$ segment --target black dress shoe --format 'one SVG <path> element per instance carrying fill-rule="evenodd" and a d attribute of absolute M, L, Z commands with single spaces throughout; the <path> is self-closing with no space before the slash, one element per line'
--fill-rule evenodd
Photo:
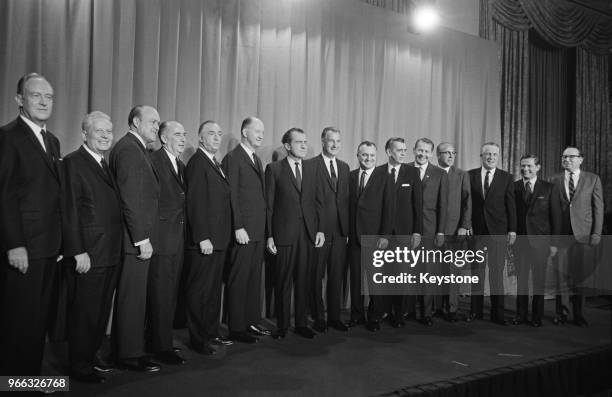
<path fill-rule="evenodd" d="M 577 317 L 573 320 L 573 324 L 583 328 L 588 327 L 588 323 L 584 317 L 580 316 L 578 317 Z"/>
<path fill-rule="evenodd" d="M 275 331 L 271 333 L 272 338 L 277 340 L 286 338 L 287 333 L 287 329 L 282 328 Z"/>
<path fill-rule="evenodd" d="M 316 331 L 320 333 L 322 333 L 326 332 L 327 326 L 325 320 L 316 320 L 314 323 L 312 328 Z"/>
<path fill-rule="evenodd" d="M 378 331 L 381 329 L 380 324 L 380 322 L 375 320 L 371 320 L 366 323 L 366 327 L 369 331 L 374 332 Z"/>
<path fill-rule="evenodd" d="M 296 327 L 294 332 L 298 335 L 308 339 L 313 339 L 316 335 L 314 331 L 311 329 L 307 327 Z"/>
<path fill-rule="evenodd" d="M 521 317 L 517 316 L 518 317 L 514 317 L 511 321 L 511 324 L 514 325 L 520 325 L 526 322 L 526 320 Z"/>
<path fill-rule="evenodd" d="M 270 336 L 271 332 L 268 330 L 258 325 L 251 325 L 248 327 L 248 331 L 256 336 Z"/>
<path fill-rule="evenodd" d="M 433 321 L 431 317 L 427 316 L 423 318 L 422 317 L 421 322 L 422 324 L 427 326 L 429 327 L 433 326 Z"/>
<path fill-rule="evenodd" d="M 109 364 L 105 364 L 99 363 L 100 364 L 95 364 L 93 367 L 94 370 L 100 373 L 109 373 L 113 371 L 114 371 L 115 367 L 114 366 Z"/>
<path fill-rule="evenodd" d="M 84 374 L 73 374 L 69 377 L 78 381 L 79 382 L 93 384 L 98 384 L 105 383 L 106 379 L 103 377 L 93 372 L 92 373 Z"/>
<path fill-rule="evenodd" d="M 209 343 L 214 345 L 223 346 L 229 346 L 233 344 L 232 340 L 224 336 L 220 336 L 213 338 L 209 339 Z"/>
<path fill-rule="evenodd" d="M 483 316 L 481 315 L 477 315 L 476 313 L 472 312 L 470 312 L 468 316 L 467 316 L 465 321 L 468 322 L 472 322 L 476 320 L 482 320 L 483 318 Z"/>
<path fill-rule="evenodd" d="M 253 336 L 246 332 L 230 332 L 230 337 L 233 341 L 238 342 L 250 344 L 256 343 L 260 340 L 258 338 Z"/>
<path fill-rule="evenodd" d="M 154 356 L 155 360 L 168 365 L 181 365 L 185 363 L 185 360 L 177 353 L 172 350 L 166 351 L 158 353 Z"/>
<path fill-rule="evenodd" d="M 553 319 L 553 324 L 556 325 L 565 324 L 567 321 L 567 315 L 562 313 L 561 314 L 557 314 Z"/>
<path fill-rule="evenodd" d="M 347 326 L 350 328 L 360 325 L 365 325 L 366 323 L 365 319 L 352 319 L 348 322 Z"/>
<path fill-rule="evenodd" d="M 339 320 L 333 320 L 328 322 L 328 327 L 332 328 L 339 331 L 346 332 L 349 330 L 349 326 L 341 321 Z"/>
<path fill-rule="evenodd" d="M 194 345 L 192 346 L 193 350 L 200 354 L 205 355 L 212 355 L 216 354 L 216 350 L 208 343 L 206 343 L 202 345 Z"/>
<path fill-rule="evenodd" d="M 120 361 L 118 366 L 122 369 L 134 371 L 145 372 L 156 372 L 161 370 L 161 366 L 155 363 L 150 361 L 147 357 L 142 357 L 138 358 L 130 359 L 125 359 Z"/>
<path fill-rule="evenodd" d="M 542 325 L 542 321 L 539 319 L 536 319 L 532 320 L 531 324 L 532 326 L 538 328 L 536 327 L 541 327 Z"/>

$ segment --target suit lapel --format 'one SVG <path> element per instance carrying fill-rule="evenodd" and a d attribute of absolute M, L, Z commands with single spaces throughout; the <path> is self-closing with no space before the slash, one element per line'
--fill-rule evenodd
<path fill-rule="evenodd" d="M 333 191 L 336 191 L 336 187 L 334 186 L 326 166 L 324 157 L 323 157 L 321 153 L 318 157 L 319 158 L 318 165 L 320 169 L 324 174 L 327 181 L 330 187 Z M 338 171 L 336 169 L 336 175 L 338 175 Z"/>
<path fill-rule="evenodd" d="M 132 140 L 142 152 L 143 153 L 145 158 L 157 181 L 159 184 L 159 176 L 156 171 L 154 167 L 150 157 L 151 153 L 142 143 L 139 138 L 138 138 L 132 133 L 128 131 L 126 134 L 126 138 Z"/>
<path fill-rule="evenodd" d="M 179 169 L 180 165 L 181 164 L 177 162 L 177 168 L 178 174 L 174 169 L 174 167 L 167 153 L 163 152 L 161 154 L 163 158 L 163 161 L 177 182 L 180 186 L 183 186 L 180 175 L 181 170 Z M 166 149 L 162 148 L 161 147 L 160 151 L 164 151 Z"/>
<path fill-rule="evenodd" d="M 578 182 L 575 188 L 573 197 L 575 198 L 582 190 L 585 183 L 585 174 L 582 170 L 580 173 L 581 174 L 579 178 Z"/>
<path fill-rule="evenodd" d="M 82 146 L 78 149 L 78 153 L 80 154 L 91 171 L 101 177 L 103 181 L 109 185 L 109 186 L 114 188 L 114 186 L 109 174 L 108 174 L 90 153 L 88 153 L 86 149 Z"/>
<path fill-rule="evenodd" d="M 224 174 L 223 175 L 219 169 L 209 157 L 206 153 L 202 152 L 202 151 L 199 147 L 198 149 L 203 153 L 200 153 L 204 156 L 205 160 L 212 168 L 225 182 L 225 183 L 229 183 L 228 182 Z"/>
<path fill-rule="evenodd" d="M 490 195 L 491 192 L 496 188 L 499 183 L 499 169 L 496 169 L 491 178 L 488 193 L 485 198 L 484 196 L 483 196 L 485 200 L 486 201 Z M 483 193 L 484 195 L 484 190 Z"/>
<path fill-rule="evenodd" d="M 482 168 L 477 168 L 477 172 L 473 173 L 474 179 L 472 182 L 474 184 L 477 191 L 480 195 L 480 196 L 483 200 L 485 199 L 483 187 L 481 178 Z"/>
<path fill-rule="evenodd" d="M 262 179 L 262 171 L 258 167 L 253 161 L 249 155 L 242 146 L 242 145 L 238 144 L 239 147 L 238 152 L 242 160 L 243 161 L 251 167 L 253 168 L 253 169 L 257 174 L 260 179 Z"/>
<path fill-rule="evenodd" d="M 282 161 L 281 166 L 281 172 L 283 172 L 288 176 L 296 190 L 300 193 L 300 188 L 298 187 L 296 179 L 290 166 L 287 158 L 284 159 L 280 161 Z M 302 174 L 302 183 L 303 181 L 303 172 Z"/>
<path fill-rule="evenodd" d="M 43 159 L 45 163 L 49 168 L 57 179 L 57 171 L 54 165 L 49 157 L 47 152 L 44 150 L 34 132 L 21 118 L 22 117 L 18 116 L 18 123 L 20 123 L 23 132 L 28 138 L 31 144 Z M 47 147 L 47 150 L 53 152 L 55 148 Z M 51 142 L 51 140 L 48 141 Z"/>

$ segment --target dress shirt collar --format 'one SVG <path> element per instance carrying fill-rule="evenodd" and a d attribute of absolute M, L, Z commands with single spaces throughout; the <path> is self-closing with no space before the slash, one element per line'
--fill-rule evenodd
<path fill-rule="evenodd" d="M 576 182 L 579 178 L 581 171 L 582 170 L 578 169 L 577 170 L 573 172 L 574 178 L 574 179 Z M 565 177 L 568 181 L 570 177 L 570 172 L 566 170 L 565 171 Z"/>
<path fill-rule="evenodd" d="M 84 144 L 82 145 L 85 149 L 96 161 L 101 167 L 101 161 L 103 158 L 104 157 L 92 151 L 87 145 L 88 144 Z"/>
<path fill-rule="evenodd" d="M 45 129 L 46 131 L 46 124 L 41 127 L 22 115 L 20 115 L 21 119 L 30 127 L 35 134 L 36 136 L 40 136 L 41 132 L 41 130 Z"/>
<path fill-rule="evenodd" d="M 526 188 L 527 181 L 528 182 L 530 182 L 531 186 L 532 191 L 533 190 L 535 186 L 537 179 L 537 175 L 536 177 L 528 179 L 524 179 L 523 177 L 523 183 Z"/>
<path fill-rule="evenodd" d="M 169 152 L 165 147 L 162 147 L 165 152 L 170 160 L 176 173 L 178 173 L 178 157 Z"/>
<path fill-rule="evenodd" d="M 447 173 L 447 174 L 449 173 L 451 168 L 450 166 L 446 167 L 441 167 L 441 166 L 439 167 Z"/>
<path fill-rule="evenodd" d="M 128 132 L 132 134 L 136 137 L 138 138 L 138 139 L 141 143 L 146 150 L 146 143 L 142 137 L 138 134 L 135 132 L 131 130 L 128 130 Z"/>
<path fill-rule="evenodd" d="M 209 152 L 201 146 L 199 146 L 199 149 L 214 163 L 216 163 L 215 159 L 214 154 L 213 154 Z"/>
<path fill-rule="evenodd" d="M 387 163 L 388 167 L 387 168 L 389 174 L 391 174 L 393 169 L 395 168 L 396 176 L 398 175 L 400 170 L 401 164 L 398 164 L 394 166 L 389 163 Z"/>
<path fill-rule="evenodd" d="M 483 181 L 486 176 L 486 173 L 490 171 L 490 182 L 495 174 L 496 168 L 494 168 L 490 170 L 486 169 L 485 167 L 481 167 L 481 175 L 483 179 Z"/>
<path fill-rule="evenodd" d="M 253 157 L 254 151 L 251 149 L 246 145 L 242 142 L 241 141 L 240 145 L 245 151 L 250 159 L 254 162 L 254 158 Z"/>
<path fill-rule="evenodd" d="M 289 156 L 286 157 L 289 164 L 292 169 L 292 171 L 295 167 L 295 165 L 296 163 L 300 165 L 301 166 L 302 161 L 300 160 L 296 160 Z"/>

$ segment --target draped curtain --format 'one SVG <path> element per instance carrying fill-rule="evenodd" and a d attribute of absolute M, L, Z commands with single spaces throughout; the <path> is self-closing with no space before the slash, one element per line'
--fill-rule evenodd
<path fill-rule="evenodd" d="M 60 137 L 63 155 L 80 146 L 80 120 L 90 110 L 106 111 L 114 121 L 115 141 L 126 132 L 128 111 L 135 104 L 149 104 L 157 107 L 163 120 L 176 119 L 187 127 L 192 153 L 199 122 L 215 118 L 226 133 L 220 155 L 238 143 L 240 123 L 245 116 L 256 115 L 264 121 L 266 133 L 260 154 L 267 163 L 279 146 L 282 133 L 294 125 L 306 129 L 312 154 L 319 152 L 321 128 L 332 124 L 344 131 L 341 157 L 356 166 L 355 146 L 365 138 L 379 144 L 379 162 L 384 161 L 381 146 L 390 136 L 404 136 L 411 145 L 418 137 L 427 136 L 437 143 L 443 140 L 454 141 L 459 151 L 459 166 L 470 167 L 478 164 L 478 142 L 499 139 L 499 108 L 493 105 L 499 96 L 497 44 L 471 36 L 443 30 L 425 38 L 408 33 L 404 16 L 354 0 L 206 0 L 129 0 L 113 1 L 91 0 L 7 0 L 0 2 L 0 58 L 0 122 L 4 124 L 14 118 L 17 112 L 14 97 L 16 81 L 24 72 L 37 71 L 45 75 L 55 88 L 56 98 L 50 128 Z"/>

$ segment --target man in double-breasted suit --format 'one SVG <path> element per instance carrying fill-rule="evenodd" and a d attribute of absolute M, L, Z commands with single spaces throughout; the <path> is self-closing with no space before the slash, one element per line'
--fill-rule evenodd
<path fill-rule="evenodd" d="M 155 225 L 157 224 L 160 192 L 159 181 L 147 150 L 146 145 L 156 140 L 159 127 L 159 113 L 152 107 L 139 105 L 132 108 L 128 117 L 129 131 L 114 145 L 109 157 L 110 168 L 116 182 L 120 196 L 124 222 L 123 264 L 115 299 L 114 324 L 114 340 L 120 367 L 138 371 L 155 372 L 161 369 L 159 365 L 150 361 L 145 354 L 145 324 L 148 276 L 151 257 L 155 248 L 152 244 L 155 240 Z"/>
<path fill-rule="evenodd" d="M 370 296 L 369 318 L 367 324 L 364 309 L 364 300 L 362 289 L 364 282 L 364 275 L 361 268 L 361 253 L 362 247 L 361 236 L 386 236 L 390 234 L 393 227 L 394 197 L 393 183 L 385 168 L 375 167 L 376 161 L 376 145 L 370 141 L 363 141 L 358 145 L 357 154 L 359 168 L 351 171 L 349 178 L 349 262 L 350 274 L 351 318 L 348 326 L 366 325 L 369 330 L 376 331 L 380 329 L 382 297 Z M 387 247 L 388 241 L 384 237 L 378 241 L 378 248 L 383 249 Z M 385 240 L 383 244 L 380 240 Z"/>
<path fill-rule="evenodd" d="M 40 375 L 47 321 L 49 313 L 56 270 L 56 261 L 61 249 L 61 176 L 60 147 L 58 139 L 45 128 L 53 109 L 54 92 L 49 82 L 39 74 L 31 73 L 22 77 L 17 84 L 16 101 L 19 107 L 19 115 L 14 121 L 0 128 L 0 244 L 2 252 L 0 258 L 0 357 L 0 375 Z"/>
<path fill-rule="evenodd" d="M 185 206 L 184 165 L 180 158 L 185 148 L 186 134 L 184 127 L 178 121 L 164 121 L 160 126 L 158 133 L 162 148 L 151 154 L 151 160 L 159 180 L 160 191 L 158 216 L 155 228 L 156 232 L 154 241 L 155 251 L 151 259 L 148 279 L 147 306 L 147 334 L 149 350 L 154 354 L 156 360 L 169 365 L 184 364 L 184 359 L 173 350 L 173 324 L 178 294 L 178 288 L 183 262 L 185 225 Z"/>
<path fill-rule="evenodd" d="M 552 177 L 551 181 L 557 189 L 553 199 L 559 203 L 561 214 L 560 234 L 567 236 L 567 239 L 559 239 L 564 247 L 569 247 L 563 256 L 567 259 L 567 271 L 570 277 L 569 286 L 573 292 L 571 298 L 574 324 L 585 328 L 588 324 L 582 313 L 583 297 L 579 285 L 588 273 L 585 267 L 594 261 L 593 248 L 600 243 L 604 216 L 604 209 L 602 183 L 598 175 L 580 169 L 584 158 L 580 150 L 572 145 L 563 150 L 562 159 L 563 172 Z M 555 324 L 565 321 L 565 315 L 562 311 L 561 295 L 557 295 Z"/>
<path fill-rule="evenodd" d="M 339 129 L 334 127 L 326 127 L 321 134 L 322 148 L 322 154 L 307 161 L 313 163 L 316 169 L 318 181 L 322 181 L 322 212 L 321 227 L 325 235 L 325 242 L 323 246 L 315 251 L 314 262 L 314 287 L 312 307 L 313 311 L 312 315 L 315 321 L 313 328 L 318 332 L 325 332 L 327 326 L 342 331 L 347 331 L 349 327 L 340 319 L 340 313 L 342 301 L 342 287 L 346 272 L 346 260 L 349 206 L 349 199 L 348 184 L 350 170 L 348 164 L 337 158 L 341 145 L 341 134 Z M 323 281 L 327 269 L 327 323 L 325 317 L 325 307 L 323 297 Z"/>
<path fill-rule="evenodd" d="M 291 290 L 294 286 L 295 318 L 295 333 L 310 340 L 315 334 L 307 323 L 308 306 L 313 292 L 312 277 L 313 271 L 310 260 L 314 250 L 323 246 L 325 238 L 321 228 L 322 212 L 322 204 L 321 181 L 317 179 L 315 163 L 303 161 L 307 153 L 307 140 L 305 132 L 298 128 L 291 128 L 282 136 L 282 143 L 288 154 L 286 158 L 269 164 L 266 168 L 265 174 L 267 209 L 267 250 L 277 256 L 275 267 L 275 289 L 277 329 L 272 336 L 277 339 L 285 337 L 288 329 L 290 320 Z"/>
<path fill-rule="evenodd" d="M 517 239 L 515 252 L 517 261 L 517 313 L 512 323 L 516 325 L 528 322 L 529 300 L 529 271 L 532 275 L 532 287 L 533 295 L 531 324 L 535 327 L 541 327 L 544 308 L 544 294 L 545 276 L 548 257 L 556 254 L 557 248 L 551 245 L 551 236 L 559 233 L 560 207 L 558 201 L 552 200 L 554 190 L 552 184 L 537 177 L 541 167 L 537 155 L 527 154 L 520 158 L 521 178 L 515 182 L 515 198 L 517 213 Z"/>
<path fill-rule="evenodd" d="M 260 159 L 254 151 L 262 145 L 264 134 L 264 123 L 256 117 L 248 117 L 241 124 L 241 143 L 223 158 L 223 167 L 228 177 L 231 191 L 232 211 L 232 227 L 234 239 L 231 249 L 227 286 L 228 325 L 231 339 L 242 343 L 256 343 L 258 336 L 270 335 L 270 331 L 260 326 L 261 314 L 261 289 L 262 267 L 265 241 L 266 213 L 264 170 Z"/>
<path fill-rule="evenodd" d="M 113 296 L 121 268 L 121 249 L 123 238 L 122 215 L 118 193 L 104 155 L 110 149 L 113 139 L 112 123 L 109 116 L 98 111 L 87 114 L 82 123 L 82 132 L 84 143 L 81 147 L 64 158 L 66 177 L 64 225 L 64 256 L 72 260 L 66 260 L 67 269 L 64 280 L 68 291 L 68 330 L 70 374 L 78 380 L 89 383 L 103 383 L 105 379 L 94 371 L 96 352 L 101 346 L 108 322 Z"/>
<path fill-rule="evenodd" d="M 503 325 L 507 325 L 508 321 L 504 319 L 504 295 L 503 274 L 507 246 L 514 244 L 516 237 L 516 210 L 513 178 L 509 173 L 497 168 L 500 150 L 499 145 L 488 141 L 481 148 L 481 167 L 469 171 L 472 203 L 472 224 L 474 236 L 474 250 L 483 250 L 487 247 L 487 256 L 486 263 L 474 263 L 473 274 L 479 276 L 479 284 L 472 285 L 471 310 L 467 320 L 483 319 L 484 287 L 485 266 L 489 266 L 489 277 L 491 308 L 491 321 Z"/>
<path fill-rule="evenodd" d="M 216 352 L 212 345 L 231 345 L 232 341 L 219 334 L 220 321 L 222 278 L 226 252 L 230 244 L 232 223 L 231 214 L 231 191 L 227 176 L 215 156 L 221 144 L 223 132 L 217 122 L 208 120 L 202 123 L 198 131 L 199 147 L 188 162 L 185 173 L 187 189 L 187 247 L 185 255 L 185 266 L 188 272 L 186 290 L 187 324 L 192 348 L 201 354 L 210 355 Z"/>

